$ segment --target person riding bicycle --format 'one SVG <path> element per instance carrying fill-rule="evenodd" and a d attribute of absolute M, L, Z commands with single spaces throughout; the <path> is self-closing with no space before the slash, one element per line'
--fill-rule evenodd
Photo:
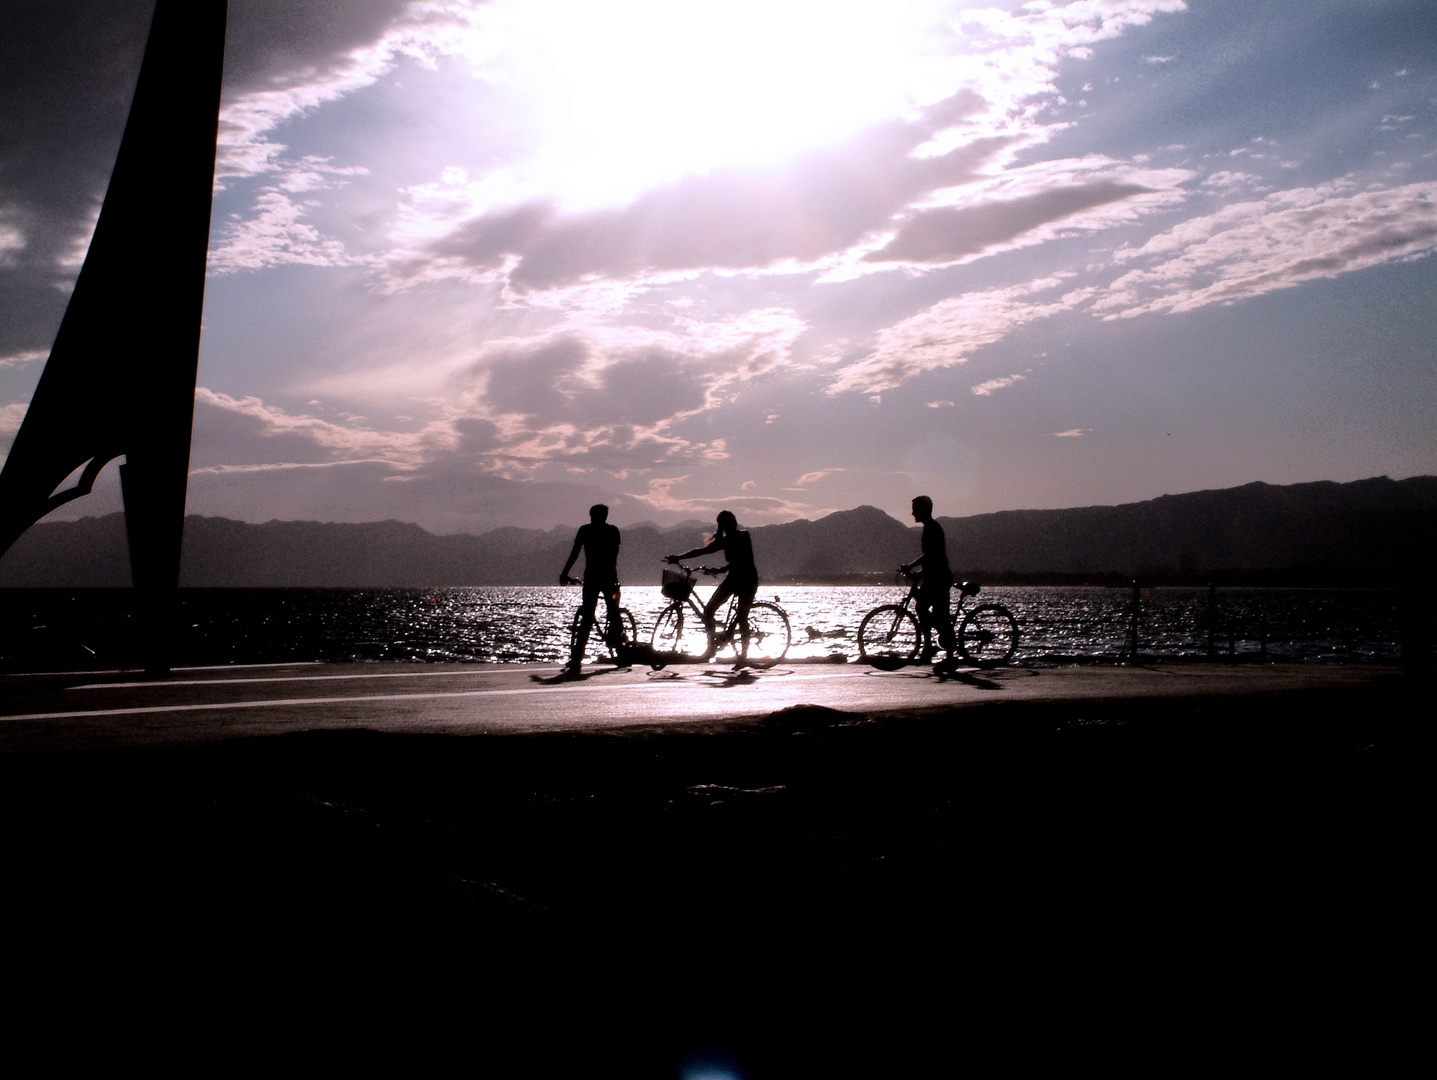
<path fill-rule="evenodd" d="M 912 515 L 923 527 L 920 556 L 900 569 L 907 574 L 919 569 L 921 576 L 916 602 L 919 623 L 924 639 L 923 660 L 931 659 L 935 651 L 932 641 L 932 631 L 936 626 L 940 643 L 946 654 L 945 666 L 950 667 L 956 663 L 956 644 L 949 604 L 953 577 L 948 561 L 945 538 L 941 525 L 934 519 L 932 499 L 926 495 L 912 499 Z"/>
<path fill-rule="evenodd" d="M 590 522 L 579 528 L 571 551 L 560 576 L 560 585 L 581 584 L 568 574 L 583 549 L 585 556 L 580 626 L 567 667 L 572 672 L 578 673 L 595 619 L 596 602 L 601 593 L 605 599 L 610 635 L 622 634 L 622 625 L 619 609 L 620 586 L 617 571 L 617 559 L 622 537 L 618 528 L 607 523 L 609 508 L 602 503 L 590 507 Z M 608 641 L 611 646 L 619 645 L 619 641 Z"/>
<path fill-rule="evenodd" d="M 718 513 L 716 520 L 716 532 L 706 546 L 692 549 L 681 554 L 667 556 L 666 561 L 672 564 L 722 550 L 727 558 L 727 565 L 719 569 L 727 574 L 725 580 L 718 586 L 705 606 L 703 613 L 705 624 L 709 631 L 709 643 L 702 659 L 709 659 L 722 644 L 714 639 L 715 614 L 719 607 L 731 597 L 737 596 L 737 625 L 742 638 L 737 667 L 746 666 L 749 641 L 749 611 L 757 591 L 759 581 L 754 560 L 750 533 L 739 529 L 734 513 L 726 510 Z"/>

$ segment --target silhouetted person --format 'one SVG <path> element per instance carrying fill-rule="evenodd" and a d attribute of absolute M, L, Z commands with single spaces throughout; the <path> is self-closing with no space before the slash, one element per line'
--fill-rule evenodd
<path fill-rule="evenodd" d="M 749 640 L 748 615 L 759 584 L 749 532 L 739 530 L 735 515 L 726 509 L 717 515 L 715 533 L 708 545 L 667 557 L 666 561 L 673 563 L 719 551 L 725 554 L 728 564 L 720 569 L 727 574 L 704 607 L 704 620 L 710 632 L 709 644 L 703 659 L 709 658 L 718 646 L 712 632 L 715 628 L 715 612 L 730 597 L 737 596 L 737 621 L 741 639 L 740 657 L 736 667 L 745 665 Z"/>
<path fill-rule="evenodd" d="M 917 597 L 918 616 L 924 639 L 924 660 L 933 656 L 932 631 L 937 628 L 940 643 L 947 654 L 945 664 L 952 665 L 955 661 L 956 644 L 949 605 L 953 576 L 948 562 L 945 537 L 941 526 L 933 517 L 933 504 L 929 496 L 917 496 L 912 501 L 912 516 L 923 526 L 920 557 L 901 567 L 906 573 L 919 569 L 921 575 Z"/>
<path fill-rule="evenodd" d="M 581 551 L 585 552 L 585 560 L 580 627 L 568 665 L 569 671 L 578 672 L 595 619 L 596 601 L 601 594 L 605 598 L 610 635 L 622 634 L 622 624 L 619 612 L 619 597 L 620 589 L 617 571 L 617 559 L 622 537 L 618 528 L 607 523 L 608 507 L 602 503 L 590 507 L 590 522 L 579 528 L 569 557 L 560 575 L 560 584 L 581 584 L 568 575 Z M 617 645 L 620 641 L 610 640 L 609 645 Z"/>

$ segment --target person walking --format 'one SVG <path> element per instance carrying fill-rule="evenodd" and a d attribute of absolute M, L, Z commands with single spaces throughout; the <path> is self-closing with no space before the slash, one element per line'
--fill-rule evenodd
<path fill-rule="evenodd" d="M 940 644 L 947 654 L 941 668 L 952 668 L 956 663 L 956 644 L 950 608 L 950 595 L 953 579 L 947 556 L 946 541 L 942 527 L 933 517 L 933 504 L 930 497 L 922 495 L 912 499 L 912 517 L 923 526 L 920 557 L 900 568 L 907 574 L 917 570 L 921 573 L 916 607 L 924 641 L 923 659 L 930 660 L 935 652 L 931 633 L 936 627 Z"/>
<path fill-rule="evenodd" d="M 705 606 L 703 613 L 708 633 L 708 644 L 702 659 L 708 660 L 725 642 L 717 641 L 715 614 L 720 606 L 731 597 L 737 597 L 737 625 L 742 638 L 739 658 L 734 668 L 746 667 L 749 642 L 748 615 L 759 585 L 750 534 L 739 528 L 734 514 L 726 510 L 718 513 L 716 520 L 716 531 L 708 544 L 677 555 L 670 555 L 665 560 L 671 564 L 719 551 L 723 551 L 728 564 L 721 568 L 727 575 L 714 592 Z"/>
<path fill-rule="evenodd" d="M 617 570 L 617 559 L 621 543 L 620 529 L 607 523 L 609 508 L 602 503 L 590 507 L 590 522 L 580 527 L 568 558 L 560 575 L 560 585 L 583 584 L 580 628 L 566 669 L 576 675 L 581 669 L 583 656 L 595 621 L 596 601 L 601 594 L 605 599 L 610 634 L 622 634 L 622 624 L 619 608 L 620 585 Z M 568 575 L 582 550 L 585 554 L 584 576 L 582 583 Z M 618 641 L 610 641 L 609 645 L 618 645 Z"/>

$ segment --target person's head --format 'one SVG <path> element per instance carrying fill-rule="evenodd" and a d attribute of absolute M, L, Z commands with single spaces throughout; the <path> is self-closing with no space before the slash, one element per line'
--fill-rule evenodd
<path fill-rule="evenodd" d="M 718 513 L 716 519 L 716 538 L 724 536 L 737 530 L 738 526 L 735 515 L 731 511 L 725 510 Z"/>
<path fill-rule="evenodd" d="M 609 509 L 606 504 L 594 504 L 589 511 L 590 518 L 592 523 L 603 523 L 607 520 Z"/>
<path fill-rule="evenodd" d="M 912 499 L 912 515 L 916 521 L 925 522 L 932 518 L 933 504 L 931 498 L 925 495 L 920 495 Z"/>

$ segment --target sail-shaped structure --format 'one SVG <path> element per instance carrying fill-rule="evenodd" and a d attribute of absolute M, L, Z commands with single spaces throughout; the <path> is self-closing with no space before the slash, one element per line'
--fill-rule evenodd
<path fill-rule="evenodd" d="M 210 222 L 227 8 L 226 0 L 157 0 L 145 54 L 117 159 L 93 236 L 48 360 L 0 476 L 0 556 L 35 522 L 67 501 L 89 492 L 103 465 L 123 455 L 120 468 L 133 581 L 146 617 L 147 669 L 167 670 L 166 625 L 178 580 Z M 61 491 L 64 480 L 83 467 L 76 484 Z"/>

